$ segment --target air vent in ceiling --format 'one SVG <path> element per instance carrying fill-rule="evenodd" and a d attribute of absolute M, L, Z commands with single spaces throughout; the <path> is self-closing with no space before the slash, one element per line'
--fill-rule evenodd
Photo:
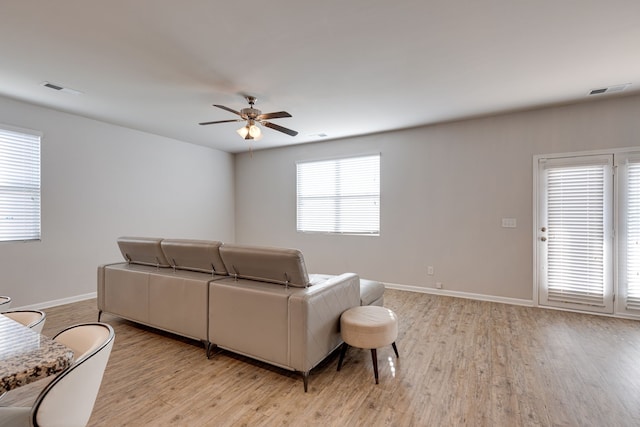
<path fill-rule="evenodd" d="M 624 90 L 632 84 L 630 83 L 625 83 L 627 84 L 623 84 L 602 88 L 594 89 L 589 92 L 589 95 L 596 95 L 606 93 L 610 93 L 619 92 Z"/>
<path fill-rule="evenodd" d="M 46 81 L 41 83 L 42 86 L 58 91 L 59 91 L 75 95 L 79 95 L 83 93 L 82 92 L 74 89 L 68 88 L 55 84 Z"/>
<path fill-rule="evenodd" d="M 42 85 L 44 86 L 55 90 L 61 90 L 64 88 L 59 86 L 46 82 Z"/>

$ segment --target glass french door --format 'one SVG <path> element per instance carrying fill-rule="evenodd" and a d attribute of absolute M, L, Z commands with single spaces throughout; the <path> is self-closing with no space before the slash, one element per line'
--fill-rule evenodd
<path fill-rule="evenodd" d="M 613 253 L 613 154 L 546 159 L 538 159 L 538 208 L 536 224 L 536 236 L 538 291 L 538 303 L 542 305 L 593 312 L 613 313 L 614 302 Z"/>
<path fill-rule="evenodd" d="M 616 302 L 616 312 L 635 316 L 640 315 L 640 152 L 630 152 L 616 156 L 617 181 L 619 190 L 617 199 L 618 213 L 618 253 L 619 265 L 618 276 L 619 297 Z"/>

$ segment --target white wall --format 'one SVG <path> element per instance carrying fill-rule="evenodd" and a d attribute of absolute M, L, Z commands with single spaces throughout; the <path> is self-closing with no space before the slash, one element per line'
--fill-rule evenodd
<path fill-rule="evenodd" d="M 253 152 L 236 156 L 236 239 L 238 243 L 295 247 L 303 250 L 309 272 L 339 273 L 352 270 L 362 276 L 391 283 L 433 288 L 438 280 L 446 290 L 498 297 L 531 300 L 533 284 L 532 223 L 532 160 L 534 155 L 640 145 L 640 96 L 630 96 L 470 120 L 362 137 Z M 295 165 L 296 161 L 373 152 L 381 152 L 381 237 L 334 236 L 296 233 L 296 214 Z M 517 218 L 517 229 L 501 228 L 502 217 Z M 427 276 L 427 265 L 434 266 L 435 276 Z"/>
<path fill-rule="evenodd" d="M 0 295 L 10 295 L 14 300 L 13 307 L 43 303 L 96 292 L 96 269 L 99 264 L 121 260 L 115 239 L 122 235 L 210 239 L 234 241 L 233 156 L 227 153 L 116 126 L 0 97 L 0 123 L 43 132 L 42 153 L 42 242 L 0 243 Z"/>

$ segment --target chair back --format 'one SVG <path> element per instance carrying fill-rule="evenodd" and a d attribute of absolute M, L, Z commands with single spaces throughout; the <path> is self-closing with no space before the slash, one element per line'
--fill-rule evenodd
<path fill-rule="evenodd" d="M 15 310 L 2 313 L 5 316 L 32 329 L 34 332 L 41 333 L 45 323 L 46 318 L 46 314 L 42 311 L 36 310 Z"/>
<path fill-rule="evenodd" d="M 10 297 L 6 296 L 0 296 L 0 312 L 7 310 L 10 308 L 11 304 L 12 301 Z"/>
<path fill-rule="evenodd" d="M 44 389 L 37 398 L 31 411 L 31 418 L 33 426 L 86 426 L 90 418 L 115 338 L 115 333 L 110 325 L 102 323 L 87 323 L 73 326 L 64 330 L 56 335 L 53 339 L 66 345 L 74 350 L 75 359 L 72 365 L 53 379 Z"/>

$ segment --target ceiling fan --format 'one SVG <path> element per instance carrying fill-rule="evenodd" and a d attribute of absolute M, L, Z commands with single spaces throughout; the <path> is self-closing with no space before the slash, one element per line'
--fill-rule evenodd
<path fill-rule="evenodd" d="M 268 113 L 263 113 L 254 107 L 256 97 L 245 95 L 245 98 L 249 104 L 249 108 L 245 108 L 239 111 L 239 112 L 228 107 L 214 104 L 214 106 L 238 115 L 240 118 L 236 119 L 224 120 L 198 123 L 201 125 L 206 125 L 222 123 L 246 121 L 246 125 L 236 131 L 242 138 L 248 140 L 261 138 L 261 131 L 257 124 L 258 123 L 264 126 L 286 134 L 292 136 L 296 136 L 298 132 L 275 124 L 265 120 L 270 119 L 292 117 L 290 114 L 284 111 Z"/>

